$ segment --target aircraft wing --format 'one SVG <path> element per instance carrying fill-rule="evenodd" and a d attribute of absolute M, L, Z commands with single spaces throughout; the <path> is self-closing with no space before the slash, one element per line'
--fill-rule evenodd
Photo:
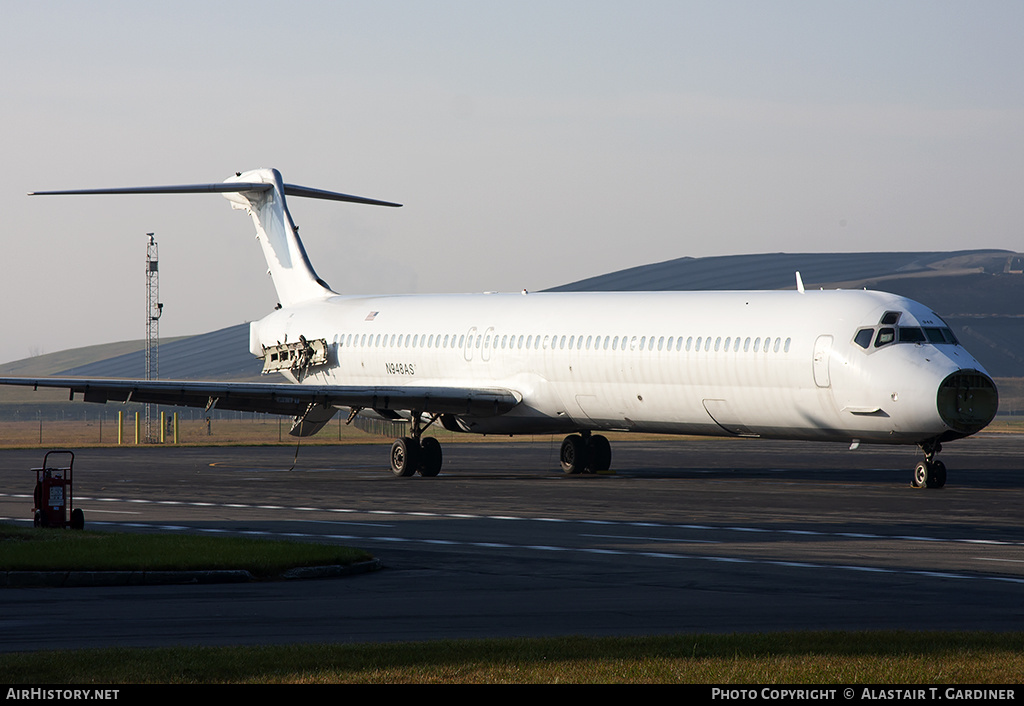
<path fill-rule="evenodd" d="M 316 410 L 301 436 L 315 433 L 334 413 L 336 407 L 345 407 L 374 410 L 389 416 L 396 412 L 439 413 L 474 416 L 492 416 L 504 414 L 520 403 L 521 397 L 512 390 L 429 386 L 346 386 L 273 383 L 187 381 L 54 377 L 29 378 L 19 377 L 0 377 L 0 384 L 7 385 L 68 389 L 71 398 L 80 393 L 84 401 L 102 403 L 113 401 L 271 413 L 304 419 Z"/>

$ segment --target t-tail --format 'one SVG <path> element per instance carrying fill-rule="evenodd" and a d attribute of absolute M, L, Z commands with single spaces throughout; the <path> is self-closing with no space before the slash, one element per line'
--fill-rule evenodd
<path fill-rule="evenodd" d="M 231 203 L 233 208 L 247 211 L 251 215 L 281 306 L 287 306 L 304 301 L 326 297 L 334 294 L 330 287 L 317 275 L 310 262 L 288 209 L 286 196 L 293 196 L 396 207 L 400 204 L 283 183 L 280 173 L 275 169 L 259 169 L 237 174 L 222 183 L 35 192 L 30 195 L 202 193 L 222 193 Z"/>

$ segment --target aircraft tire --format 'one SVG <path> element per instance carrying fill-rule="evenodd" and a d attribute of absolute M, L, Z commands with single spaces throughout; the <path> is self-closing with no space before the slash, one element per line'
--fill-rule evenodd
<path fill-rule="evenodd" d="M 590 470 L 594 472 L 609 471 L 611 464 L 611 449 L 609 441 L 602 435 L 594 435 L 587 440 L 588 452 L 590 459 Z"/>
<path fill-rule="evenodd" d="M 912 487 L 917 488 L 921 488 L 926 486 L 930 474 L 927 461 L 920 461 L 915 466 L 912 479 Z"/>
<path fill-rule="evenodd" d="M 941 461 L 934 461 L 931 465 L 930 471 L 928 475 L 927 484 L 927 488 L 940 488 L 944 487 L 946 480 L 946 469 L 944 463 Z"/>
<path fill-rule="evenodd" d="M 427 437 L 422 439 L 420 444 L 421 458 L 419 472 L 423 477 L 434 477 L 438 475 L 441 469 L 443 460 L 442 449 L 440 443 L 434 437 Z"/>
<path fill-rule="evenodd" d="M 391 468 L 394 475 L 400 477 L 408 477 L 414 475 L 419 465 L 419 445 L 415 440 L 410 437 L 403 437 L 396 440 L 393 444 L 391 450 Z"/>
<path fill-rule="evenodd" d="M 83 510 L 79 508 L 75 508 L 71 513 L 70 522 L 70 528 L 80 530 L 84 529 L 84 514 Z"/>
<path fill-rule="evenodd" d="M 560 453 L 560 462 L 563 472 L 567 474 L 578 474 L 582 472 L 586 466 L 586 445 L 582 437 L 577 434 L 573 434 L 566 437 L 562 443 Z"/>

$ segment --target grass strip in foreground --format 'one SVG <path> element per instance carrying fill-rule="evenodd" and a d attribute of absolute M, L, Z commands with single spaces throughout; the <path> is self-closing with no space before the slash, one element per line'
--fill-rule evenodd
<path fill-rule="evenodd" d="M 689 635 L 617 638 L 578 637 L 356 645 L 306 645 L 221 648 L 104 649 L 0 655 L 0 682 L 30 684 L 391 683 L 544 683 L 865 684 L 1015 684 L 1024 672 L 1024 633 L 939 632 L 881 632 L 806 632 L 741 635 Z"/>
<path fill-rule="evenodd" d="M 0 523 L 0 571 L 181 571 L 246 570 L 259 579 L 273 577 L 293 568 L 329 565 L 346 566 L 373 558 L 363 551 L 335 545 L 229 536 L 208 536 L 182 533 L 166 534 L 106 532 L 29 528 Z"/>

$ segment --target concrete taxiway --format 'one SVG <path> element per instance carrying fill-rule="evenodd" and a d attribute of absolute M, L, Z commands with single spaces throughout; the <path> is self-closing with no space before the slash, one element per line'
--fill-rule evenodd
<path fill-rule="evenodd" d="M 800 629 L 1024 629 L 1024 549 L 1022 437 L 992 434 L 948 444 L 941 457 L 949 469 L 949 484 L 939 491 L 909 488 L 914 449 L 739 440 L 615 441 L 612 476 L 564 476 L 557 468 L 559 438 L 544 442 L 445 444 L 445 467 L 439 478 L 394 478 L 387 469 L 388 445 L 304 446 L 292 471 L 294 448 L 196 448 L 136 447 L 76 450 L 74 488 L 88 528 L 101 530 L 236 533 L 340 543 L 365 548 L 381 560 L 382 570 L 347 578 L 263 583 L 137 587 L 7 588 L 0 590 L 0 651 L 110 646 L 392 641 L 468 637 L 778 631 Z M 0 518 L 29 521 L 32 484 L 42 451 L 0 451 Z"/>

